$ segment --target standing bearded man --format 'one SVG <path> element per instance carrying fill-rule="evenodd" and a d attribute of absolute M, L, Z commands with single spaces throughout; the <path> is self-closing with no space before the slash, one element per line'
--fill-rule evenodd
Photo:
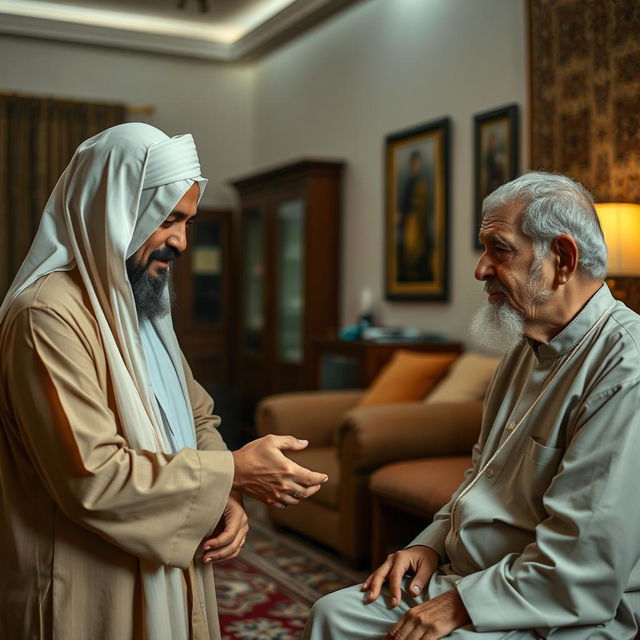
<path fill-rule="evenodd" d="M 480 236 L 484 249 L 474 276 L 485 283 L 490 302 L 472 321 L 476 338 L 507 350 L 487 392 L 479 441 L 473 451 L 473 467 L 451 499 L 436 515 L 433 522 L 407 548 L 391 555 L 362 585 L 328 595 L 315 604 L 304 638 L 315 640 L 392 638 L 396 640 L 507 640 L 635 640 L 640 629 L 640 498 L 636 487 L 640 454 L 640 317 L 614 298 L 604 283 L 608 252 L 590 194 L 565 176 L 531 172 L 499 188 L 484 200 Z"/>
<path fill-rule="evenodd" d="M 175 640 L 220 638 L 211 563 L 236 556 L 248 531 L 241 493 L 284 507 L 316 492 L 327 476 L 296 466 L 281 453 L 283 449 L 302 449 L 307 444 L 292 437 L 266 436 L 231 454 L 219 435 L 212 400 L 195 381 L 180 351 L 172 326 L 167 279 L 171 261 L 187 248 L 186 227 L 192 222 L 205 185 L 191 135 L 170 138 L 147 124 L 123 124 L 101 133 L 81 144 L 51 195 L 33 244 L 0 309 L 0 639 L 121 640 L 128 639 Z"/>

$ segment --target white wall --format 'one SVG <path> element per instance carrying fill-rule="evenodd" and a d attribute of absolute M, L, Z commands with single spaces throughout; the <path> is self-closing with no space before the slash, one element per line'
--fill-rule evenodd
<path fill-rule="evenodd" d="M 236 201 L 225 180 L 255 168 L 306 155 L 340 157 L 347 161 L 342 258 L 342 322 L 352 323 L 357 313 L 360 290 L 367 285 L 375 294 L 377 316 L 387 324 L 413 326 L 446 333 L 453 338 L 464 338 L 471 312 L 484 300 L 480 286 L 472 277 L 478 254 L 472 247 L 472 114 L 513 102 L 519 103 L 526 123 L 526 34 L 524 0 L 363 0 L 252 65 L 226 65 L 190 59 L 28 39 L 0 36 L 0 91 L 6 91 L 156 105 L 156 115 L 145 120 L 172 134 L 189 131 L 196 137 L 204 173 L 211 179 L 204 203 L 216 206 L 228 206 Z M 386 134 L 447 115 L 452 119 L 451 176 L 451 297 L 448 303 L 393 303 L 384 301 L 383 266 L 383 141 Z M 527 157 L 526 136 L 522 135 L 522 158 Z"/>
<path fill-rule="evenodd" d="M 101 100 L 136 105 L 153 104 L 156 108 L 155 115 L 148 117 L 136 115 L 130 119 L 148 122 L 172 135 L 187 132 L 193 133 L 198 147 L 203 173 L 210 181 L 202 203 L 213 206 L 227 207 L 235 203 L 234 192 L 223 182 L 230 176 L 244 172 L 251 163 L 253 67 L 243 65 L 224 65 L 198 60 L 23 38 L 0 36 L 0 91 L 93 100 Z"/>
<path fill-rule="evenodd" d="M 254 166 L 262 166 L 306 155 L 341 157 L 347 160 L 342 257 L 342 321 L 351 324 L 357 313 L 360 290 L 368 285 L 377 301 L 377 316 L 387 324 L 413 326 L 444 332 L 453 338 L 464 339 L 471 314 L 485 300 L 480 285 L 472 277 L 479 253 L 472 248 L 473 177 L 472 172 L 472 114 L 516 101 L 521 107 L 521 117 L 526 123 L 526 26 L 523 0 L 365 0 L 257 63 L 254 121 Z M 384 301 L 383 262 L 383 141 L 386 134 L 447 115 L 452 119 L 451 174 L 451 294 L 449 303 L 393 303 Z M 523 126 L 522 158 L 528 157 Z"/>

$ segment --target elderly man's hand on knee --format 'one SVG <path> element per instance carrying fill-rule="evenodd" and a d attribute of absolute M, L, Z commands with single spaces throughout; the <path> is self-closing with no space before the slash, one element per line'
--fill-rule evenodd
<path fill-rule="evenodd" d="M 361 587 L 361 591 L 370 591 L 366 601 L 371 602 L 375 601 L 380 594 L 384 582 L 388 580 L 392 607 L 398 605 L 401 599 L 401 584 L 406 573 L 412 573 L 414 576 L 409 585 L 409 592 L 413 597 L 420 594 L 437 568 L 440 560 L 438 554 L 428 546 L 416 545 L 389 555 L 384 563 L 368 577 Z"/>
<path fill-rule="evenodd" d="M 458 592 L 454 589 L 414 607 L 408 610 L 391 629 L 387 636 L 391 640 L 438 640 L 449 635 L 454 630 L 471 622 L 463 602 Z"/>
<path fill-rule="evenodd" d="M 361 591 L 369 591 L 367 602 L 372 602 L 377 599 L 385 582 L 389 582 L 390 603 L 393 608 L 401 602 L 401 591 L 403 578 L 408 573 L 414 575 L 407 586 L 408 593 L 414 597 L 421 594 L 439 565 L 440 559 L 438 554 L 428 546 L 416 545 L 389 555 L 384 563 L 368 577 L 361 587 Z M 394 640 L 437 640 L 448 635 L 451 631 L 470 622 L 469 616 L 457 591 L 453 590 L 409 609 L 391 629 L 387 637 Z"/>
<path fill-rule="evenodd" d="M 327 474 L 311 471 L 293 462 L 284 455 L 283 451 L 290 450 L 295 451 L 304 449 L 309 443 L 305 440 L 300 440 L 290 436 L 269 435 L 253 441 L 233 453 L 235 468 L 233 488 L 250 497 L 255 498 L 270 505 L 284 508 L 316 493 L 328 478 Z"/>

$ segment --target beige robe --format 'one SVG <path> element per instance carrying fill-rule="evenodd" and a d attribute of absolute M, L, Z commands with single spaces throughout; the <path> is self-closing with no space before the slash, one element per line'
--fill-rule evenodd
<path fill-rule="evenodd" d="M 184 569 L 186 597 L 190 608 L 190 636 L 195 639 L 219 638 L 212 567 L 201 565 L 199 543 L 213 530 L 224 509 L 233 478 L 233 460 L 217 430 L 219 419 L 212 414 L 213 401 L 193 378 L 185 361 L 185 373 L 195 421 L 198 450 L 184 449 L 176 454 L 131 450 L 123 438 L 100 334 L 76 272 L 56 272 L 39 279 L 15 299 L 0 329 L 0 640 L 37 639 L 68 640 L 120 640 L 146 638 L 139 558 Z"/>

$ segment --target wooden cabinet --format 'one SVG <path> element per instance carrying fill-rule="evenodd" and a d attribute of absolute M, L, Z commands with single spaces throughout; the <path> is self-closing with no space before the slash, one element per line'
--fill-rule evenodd
<path fill-rule="evenodd" d="M 316 339 L 336 336 L 338 325 L 341 183 L 343 163 L 312 160 L 304 160 L 239 178 L 231 182 L 239 194 L 241 206 L 238 221 L 238 259 L 236 263 L 238 316 L 236 342 L 236 384 L 240 392 L 247 419 L 259 398 L 278 392 L 313 388 L 313 345 Z"/>
<path fill-rule="evenodd" d="M 174 263 L 173 277 L 176 302 L 174 309 L 174 324 L 181 346 L 197 380 L 213 393 L 222 385 L 229 385 L 231 378 L 233 319 L 231 300 L 231 212 L 199 209 L 196 223 L 189 229 L 188 248 L 184 255 Z"/>

